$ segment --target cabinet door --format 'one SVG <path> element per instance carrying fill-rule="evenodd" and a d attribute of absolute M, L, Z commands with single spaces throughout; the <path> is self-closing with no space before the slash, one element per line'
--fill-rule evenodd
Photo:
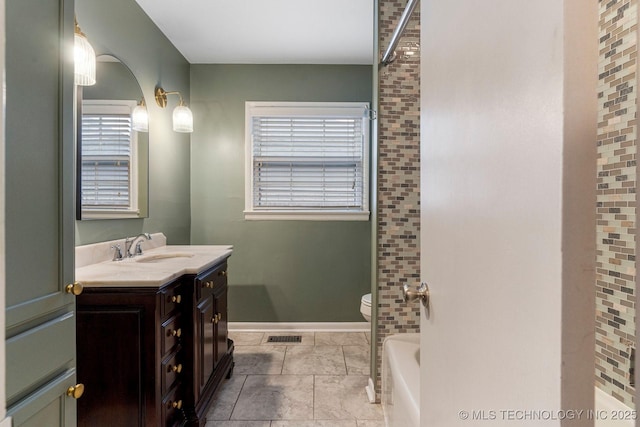
<path fill-rule="evenodd" d="M 22 400 L 12 408 L 12 421 L 14 427 L 53 427 L 61 425 L 74 426 L 76 423 L 76 401 L 67 397 L 67 390 L 75 384 L 76 376 L 71 369 L 39 389 L 31 396 Z"/>
<path fill-rule="evenodd" d="M 228 336 L 227 315 L 227 286 L 222 286 L 219 293 L 216 293 L 214 300 L 215 316 L 217 316 L 218 321 L 214 324 L 215 346 L 214 368 L 226 353 L 228 347 L 227 340 Z"/>
<path fill-rule="evenodd" d="M 75 402 L 64 393 L 64 386 L 57 379 L 70 375 L 75 379 L 75 296 L 65 293 L 65 284 L 73 282 L 74 232 L 73 200 L 74 182 L 73 102 L 74 97 L 72 51 L 73 43 L 73 1 L 55 0 L 5 0 L 6 56 L 5 194 L 6 246 L 6 392 L 8 415 L 15 417 L 16 424 L 50 426 L 75 425 Z"/>
<path fill-rule="evenodd" d="M 201 394 L 203 389 L 206 385 L 214 369 L 214 320 L 215 316 L 214 309 L 214 302 L 213 295 L 210 295 L 198 305 L 199 327 L 199 334 L 200 338 L 198 346 L 198 373 L 199 393 Z"/>

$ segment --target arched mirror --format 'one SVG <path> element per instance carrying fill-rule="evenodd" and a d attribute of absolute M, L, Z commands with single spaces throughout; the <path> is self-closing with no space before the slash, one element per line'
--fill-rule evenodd
<path fill-rule="evenodd" d="M 77 219 L 110 219 L 143 218 L 148 216 L 148 187 L 149 141 L 148 132 L 133 124 L 134 109 L 140 104 L 144 105 L 143 94 L 138 82 L 129 68 L 116 57 L 109 55 L 99 55 L 97 59 L 96 82 L 94 86 L 78 86 L 77 175 Z"/>

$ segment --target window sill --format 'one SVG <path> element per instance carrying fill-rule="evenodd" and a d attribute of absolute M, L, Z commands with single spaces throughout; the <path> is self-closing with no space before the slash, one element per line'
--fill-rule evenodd
<path fill-rule="evenodd" d="M 82 219 L 123 219 L 140 218 L 140 214 L 139 211 L 128 211 L 106 210 L 82 210 Z"/>
<path fill-rule="evenodd" d="M 370 211 L 359 212 L 337 211 L 244 211 L 245 220 L 290 220 L 323 221 L 369 221 Z"/>

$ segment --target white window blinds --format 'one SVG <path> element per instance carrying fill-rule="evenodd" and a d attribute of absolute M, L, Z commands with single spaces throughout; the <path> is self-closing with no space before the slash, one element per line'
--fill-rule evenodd
<path fill-rule="evenodd" d="M 369 120 L 365 116 L 367 105 L 307 104 L 283 103 L 279 105 L 251 103 L 248 107 L 247 123 L 250 142 L 250 172 L 251 188 L 247 207 L 254 212 L 266 211 L 313 212 L 368 212 L 368 134 Z"/>
<path fill-rule="evenodd" d="M 131 209 L 132 202 L 131 197 L 132 133 L 130 111 L 120 108 L 87 108 L 82 114 L 82 201 L 83 209 L 96 209 L 127 210 Z"/>

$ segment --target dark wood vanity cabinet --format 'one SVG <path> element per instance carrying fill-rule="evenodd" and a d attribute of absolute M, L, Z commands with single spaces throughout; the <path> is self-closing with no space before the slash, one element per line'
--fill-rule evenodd
<path fill-rule="evenodd" d="M 227 290 L 226 269 L 227 263 L 223 262 L 197 276 L 188 275 L 161 287 L 87 287 L 77 299 L 77 352 L 78 378 L 86 387 L 85 395 L 78 402 L 78 425 L 96 427 L 105 426 L 204 426 L 206 412 L 213 396 L 223 378 L 230 376 L 233 365 L 233 343 L 228 339 L 226 300 Z"/>
<path fill-rule="evenodd" d="M 233 367 L 233 343 L 228 339 L 227 316 L 227 264 L 223 263 L 199 275 L 194 278 L 195 298 L 194 329 L 196 331 L 193 349 L 193 355 L 194 365 L 192 389 L 187 394 L 189 400 L 195 403 L 189 407 L 194 410 L 188 414 L 190 423 L 195 426 L 204 426 L 206 411 L 210 401 L 218 386 L 225 376 L 230 377 Z"/>

